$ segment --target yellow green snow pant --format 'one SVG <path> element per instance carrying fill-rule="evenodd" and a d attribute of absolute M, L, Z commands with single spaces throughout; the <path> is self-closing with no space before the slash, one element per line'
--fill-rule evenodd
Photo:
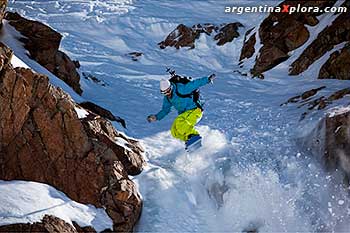
<path fill-rule="evenodd" d="M 197 130 L 195 130 L 194 126 L 198 123 L 202 116 L 202 112 L 201 109 L 197 108 L 195 109 L 189 110 L 177 116 L 177 117 L 174 121 L 171 128 L 171 133 L 173 137 L 179 139 L 183 141 L 187 141 L 188 140 L 188 136 L 192 134 L 197 135 L 199 134 Z"/>

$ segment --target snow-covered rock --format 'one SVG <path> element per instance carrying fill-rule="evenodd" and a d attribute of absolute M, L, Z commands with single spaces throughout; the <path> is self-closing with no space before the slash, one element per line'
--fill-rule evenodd
<path fill-rule="evenodd" d="M 183 24 L 178 25 L 176 29 L 171 32 L 164 41 L 160 42 L 158 45 L 163 49 L 167 47 L 174 47 L 178 49 L 181 47 L 186 47 L 195 48 L 195 42 L 199 37 L 203 33 L 210 35 L 215 34 L 213 40 L 217 41 L 217 45 L 221 46 L 229 42 L 231 42 L 236 38 L 240 36 L 238 31 L 239 27 L 244 27 L 241 23 L 237 22 L 235 23 L 231 23 L 227 24 L 225 23 L 220 25 L 208 24 L 202 24 L 204 25 L 198 24 L 191 26 L 193 27 L 188 27 Z"/>
<path fill-rule="evenodd" d="M 332 50 L 334 46 L 340 44 L 344 42 L 349 41 L 350 37 L 350 20 L 349 13 L 345 12 L 340 14 L 333 22 L 320 33 L 319 33 L 317 37 L 305 50 L 299 57 L 299 58 L 292 63 L 290 71 L 290 75 L 297 75 L 305 71 L 309 66 L 328 52 Z M 338 72 L 331 72 L 328 77 L 323 72 L 319 74 L 320 78 L 329 78 L 346 79 Z M 343 64 L 345 65 L 337 68 L 341 70 L 348 70 L 347 64 Z M 350 3 L 348 1 L 343 5 L 349 7 Z M 334 66 L 338 64 L 333 62 L 333 64 L 327 66 Z"/>
<path fill-rule="evenodd" d="M 261 74 L 288 60 L 290 65 L 289 75 L 297 75 L 301 74 L 308 69 L 311 65 L 331 51 L 337 45 L 342 45 L 343 48 L 341 57 L 336 50 L 330 58 L 323 61 L 318 68 L 319 74 L 313 78 L 325 78 L 348 79 L 348 64 L 343 60 L 348 60 L 348 50 L 342 43 L 349 40 L 350 27 L 349 26 L 350 21 L 348 12 L 339 14 L 327 13 L 324 11 L 315 12 L 297 13 L 290 14 L 284 13 L 271 13 L 260 25 L 246 33 L 246 38 L 241 53 L 240 60 L 244 63 L 250 60 L 247 64 L 251 70 L 253 76 L 261 76 Z M 294 1 L 283 1 L 279 6 L 287 5 L 291 6 L 312 7 L 318 7 L 322 9 L 333 6 L 342 6 L 349 7 L 349 1 L 343 4 L 332 1 L 312 1 L 306 2 Z M 261 47 L 258 54 L 255 53 L 255 49 L 256 43 L 261 43 Z M 295 58 L 290 55 L 298 50 L 297 56 Z M 255 38 L 259 37 L 260 42 Z"/>
<path fill-rule="evenodd" d="M 62 35 L 43 23 L 23 18 L 18 13 L 6 12 L 4 19 L 5 18 L 9 24 L 22 34 L 22 38 L 18 39 L 24 43 L 24 47 L 29 53 L 30 57 L 46 68 L 52 73 L 61 79 L 69 85 L 79 94 L 81 94 L 82 90 L 79 83 L 80 79 L 80 76 L 76 70 L 76 64 L 63 52 L 59 50 L 60 43 L 62 38 Z"/>
<path fill-rule="evenodd" d="M 334 171 L 337 169 L 343 170 L 349 181 L 350 175 L 350 143 L 349 145 L 350 137 L 350 106 L 346 107 L 338 107 L 331 109 L 327 115 L 322 119 L 311 133 L 303 139 L 305 147 L 309 150 L 324 164 L 325 168 L 329 171 Z"/>
<path fill-rule="evenodd" d="M 19 68 L 13 68 L 11 63 L 12 51 L 1 43 L 0 50 L 0 94 L 0 180 L 30 180 L 49 184 L 64 192 L 75 201 L 92 204 L 98 207 L 105 207 L 108 214 L 114 222 L 114 231 L 130 231 L 140 216 L 142 204 L 141 197 L 134 183 L 129 179 L 127 175 L 137 175 L 142 171 L 144 164 L 143 149 L 136 140 L 129 138 L 115 130 L 111 123 L 95 114 L 91 114 L 81 119 L 76 111 L 76 105 L 70 97 L 59 88 L 52 87 L 47 76 L 35 73 L 31 69 Z M 116 139 L 122 138 L 125 143 L 121 145 Z"/>

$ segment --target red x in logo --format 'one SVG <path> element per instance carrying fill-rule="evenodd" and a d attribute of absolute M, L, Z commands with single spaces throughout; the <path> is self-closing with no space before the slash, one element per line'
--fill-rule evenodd
<path fill-rule="evenodd" d="M 290 5 L 283 5 L 283 8 L 282 13 L 289 13 L 289 9 Z"/>

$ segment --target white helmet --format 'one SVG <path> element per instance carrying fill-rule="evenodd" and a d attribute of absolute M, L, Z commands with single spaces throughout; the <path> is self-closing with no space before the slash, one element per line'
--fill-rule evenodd
<path fill-rule="evenodd" d="M 160 89 L 161 93 L 164 93 L 168 91 L 169 89 L 170 87 L 171 89 L 171 84 L 169 80 L 165 79 L 162 79 L 160 82 Z"/>

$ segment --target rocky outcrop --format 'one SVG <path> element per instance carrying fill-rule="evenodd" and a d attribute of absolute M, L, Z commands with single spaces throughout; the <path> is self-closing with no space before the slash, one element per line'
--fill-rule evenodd
<path fill-rule="evenodd" d="M 240 61 L 241 61 L 246 58 L 249 58 L 253 56 L 255 52 L 255 47 L 254 47 L 256 43 L 256 33 L 254 33 L 247 39 L 249 35 L 254 29 L 253 27 L 252 29 L 248 30 L 245 35 L 244 42 L 245 42 L 242 48 L 241 54 L 240 57 Z"/>
<path fill-rule="evenodd" d="M 7 0 L 2 0 L 0 3 L 0 29 L 2 25 L 2 20 L 4 16 L 7 4 Z"/>
<path fill-rule="evenodd" d="M 326 88 L 327 87 L 324 86 L 317 88 L 306 91 L 300 95 L 291 98 L 286 102 L 280 105 L 282 106 L 291 103 L 299 103 L 298 108 L 302 107 L 307 106 L 307 111 L 303 113 L 300 119 L 301 120 L 303 120 L 306 116 L 308 114 L 312 111 L 316 110 L 320 110 L 324 109 L 335 101 L 341 99 L 350 94 L 350 88 L 345 88 L 337 91 L 333 93 L 327 97 L 323 95 L 316 97 L 315 97 L 318 92 Z"/>
<path fill-rule="evenodd" d="M 328 171 L 333 171 L 338 168 L 344 172 L 348 183 L 350 176 L 350 143 L 349 145 L 350 137 L 350 108 L 348 107 L 346 108 L 339 108 L 335 110 L 331 113 L 327 115 L 324 119 L 320 121 L 318 125 L 304 140 L 304 145 L 312 152 L 314 156 L 318 157 Z M 346 185 L 350 185 L 349 183 Z"/>
<path fill-rule="evenodd" d="M 105 118 L 106 119 L 119 122 L 124 128 L 126 128 L 126 124 L 125 120 L 117 116 L 113 115 L 110 111 L 99 106 L 91 102 L 87 101 L 83 102 L 78 104 L 86 109 L 87 109 L 96 114 Z"/>
<path fill-rule="evenodd" d="M 195 48 L 195 42 L 199 37 L 203 33 L 210 36 L 213 34 L 215 34 L 213 38 L 217 43 L 217 45 L 221 46 L 229 42 L 231 42 L 236 38 L 240 36 L 238 31 L 239 27 L 243 27 L 242 23 L 236 22 L 237 23 L 222 24 L 218 26 L 211 24 L 206 24 L 200 25 L 202 24 L 193 25 L 192 27 L 188 27 L 183 24 L 178 25 L 178 27 L 169 34 L 166 39 L 158 44 L 162 50 L 167 47 L 174 47 L 178 49 L 182 47 L 190 47 L 191 49 Z"/>
<path fill-rule="evenodd" d="M 92 233 L 96 232 L 94 228 L 90 227 L 80 227 L 77 223 L 73 222 L 74 227 L 70 224 L 61 219 L 51 215 L 45 215 L 41 221 L 42 222 L 28 223 L 21 223 L 8 225 L 0 226 L 0 232 L 23 232 L 32 233 L 36 232 L 49 233 L 55 233 L 59 232 L 72 233 L 76 233 L 80 232 L 85 233 L 89 232 Z"/>
<path fill-rule="evenodd" d="M 303 45 L 309 39 L 310 34 L 306 26 L 316 26 L 319 22 L 317 16 L 321 15 L 323 11 L 311 11 L 313 12 L 293 13 L 293 14 L 277 12 L 272 13 L 263 21 L 258 29 L 250 29 L 256 32 L 248 31 L 246 34 L 246 38 L 241 52 L 240 61 L 247 58 L 256 59 L 255 64 L 251 71 L 253 76 L 257 76 L 266 71 L 271 69 L 289 58 L 289 53 Z M 279 4 L 282 9 L 283 5 L 296 6 L 300 4 L 301 7 L 318 7 L 322 9 L 333 6 L 336 1 L 285 1 Z M 259 35 L 262 47 L 259 51 L 259 55 L 255 58 L 252 58 L 255 52 L 254 47 L 256 43 L 256 33 L 259 33 Z M 298 63 L 302 66 L 310 61 L 303 60 Z M 295 74 L 294 68 L 292 68 L 291 74 Z M 341 26 L 337 28 L 340 30 Z M 317 49 L 313 51 L 318 51 Z"/>
<path fill-rule="evenodd" d="M 327 61 L 321 68 L 319 74 L 319 79 L 335 79 L 346 80 L 350 80 L 350 43 L 345 44 L 347 45 L 340 51 L 337 51 L 331 54 L 330 58 Z M 349 34 L 350 36 L 350 32 L 349 30 Z"/>
<path fill-rule="evenodd" d="M 82 90 L 79 83 L 80 77 L 76 69 L 76 64 L 63 52 L 58 49 L 62 38 L 60 34 L 51 28 L 39 22 L 26 19 L 20 16 L 18 13 L 6 12 L 5 17 L 9 24 L 22 34 L 24 36 L 19 40 L 24 43 L 24 47 L 29 51 L 30 57 L 43 66 L 74 89 L 78 94 L 82 94 Z"/>
<path fill-rule="evenodd" d="M 304 92 L 300 95 L 295 96 L 291 98 L 286 102 L 280 105 L 282 106 L 291 103 L 304 102 L 304 103 L 310 98 L 314 96 L 321 90 L 326 88 L 326 86 L 323 86 L 321 87 L 309 90 Z"/>
<path fill-rule="evenodd" d="M 230 23 L 220 28 L 217 33 L 214 37 L 214 40 L 217 41 L 217 45 L 221 46 L 225 44 L 233 41 L 234 39 L 239 37 L 240 35 L 238 31 L 239 27 L 243 27 L 244 26 L 240 23 Z"/>
<path fill-rule="evenodd" d="M 350 143 L 349 145 L 350 137 L 350 111 L 348 110 L 344 112 L 336 112 L 327 116 L 324 123 L 325 125 L 325 144 L 324 153 L 326 165 L 329 169 L 335 169 L 339 167 L 343 170 L 350 176 Z"/>
<path fill-rule="evenodd" d="M 326 52 L 330 51 L 337 45 L 343 42 L 350 41 L 350 14 L 347 12 L 341 14 L 334 20 L 330 26 L 326 27 L 308 47 L 303 52 L 297 60 L 292 63 L 289 75 L 298 75 L 304 71 L 312 64 L 317 60 L 323 56 Z M 333 63 L 331 64 L 327 64 L 329 70 L 334 69 L 338 64 Z M 345 3 L 348 8 L 350 7 L 350 2 L 346 1 Z M 344 50 L 343 56 L 346 56 L 346 52 Z M 324 78 L 325 73 L 322 73 L 322 78 Z M 330 78 L 338 78 L 337 76 L 333 76 Z M 348 68 L 342 68 L 342 70 L 346 69 L 348 70 Z M 332 60 L 335 58 L 329 58 Z M 335 75 L 339 73 L 337 73 L 333 73 Z M 344 76 L 341 76 L 340 79 Z M 340 73 L 344 73 L 342 71 Z M 343 49 L 346 50 L 346 48 Z M 321 78 L 321 72 L 320 75 Z"/>
<path fill-rule="evenodd" d="M 292 14 L 272 13 L 263 21 L 259 29 L 259 34 L 262 46 L 260 50 L 260 55 L 258 56 L 252 73 L 262 73 L 274 67 L 289 58 L 289 52 L 295 50 L 306 42 L 310 35 L 305 25 L 315 26 L 318 22 L 317 16 L 322 13 L 296 13 Z M 300 3 L 302 7 L 316 6 L 322 8 L 334 5 L 335 1 L 285 1 L 279 6 L 286 5 L 295 6 Z"/>
<path fill-rule="evenodd" d="M 143 150 L 139 143 L 116 131 L 110 123 L 99 116 L 90 112 L 79 119 L 76 109 L 79 108 L 63 90 L 51 86 L 47 77 L 33 72 L 29 69 L 19 68 L 14 69 L 10 63 L 12 51 L 1 43 L 0 48 L 0 179 L 7 180 L 27 180 L 46 183 L 64 192 L 72 199 L 79 202 L 93 204 L 98 207 L 105 207 L 107 212 L 114 222 L 114 231 L 131 231 L 140 215 L 142 204 L 141 198 L 133 182 L 127 176 L 140 174 L 145 162 L 142 156 Z"/>

